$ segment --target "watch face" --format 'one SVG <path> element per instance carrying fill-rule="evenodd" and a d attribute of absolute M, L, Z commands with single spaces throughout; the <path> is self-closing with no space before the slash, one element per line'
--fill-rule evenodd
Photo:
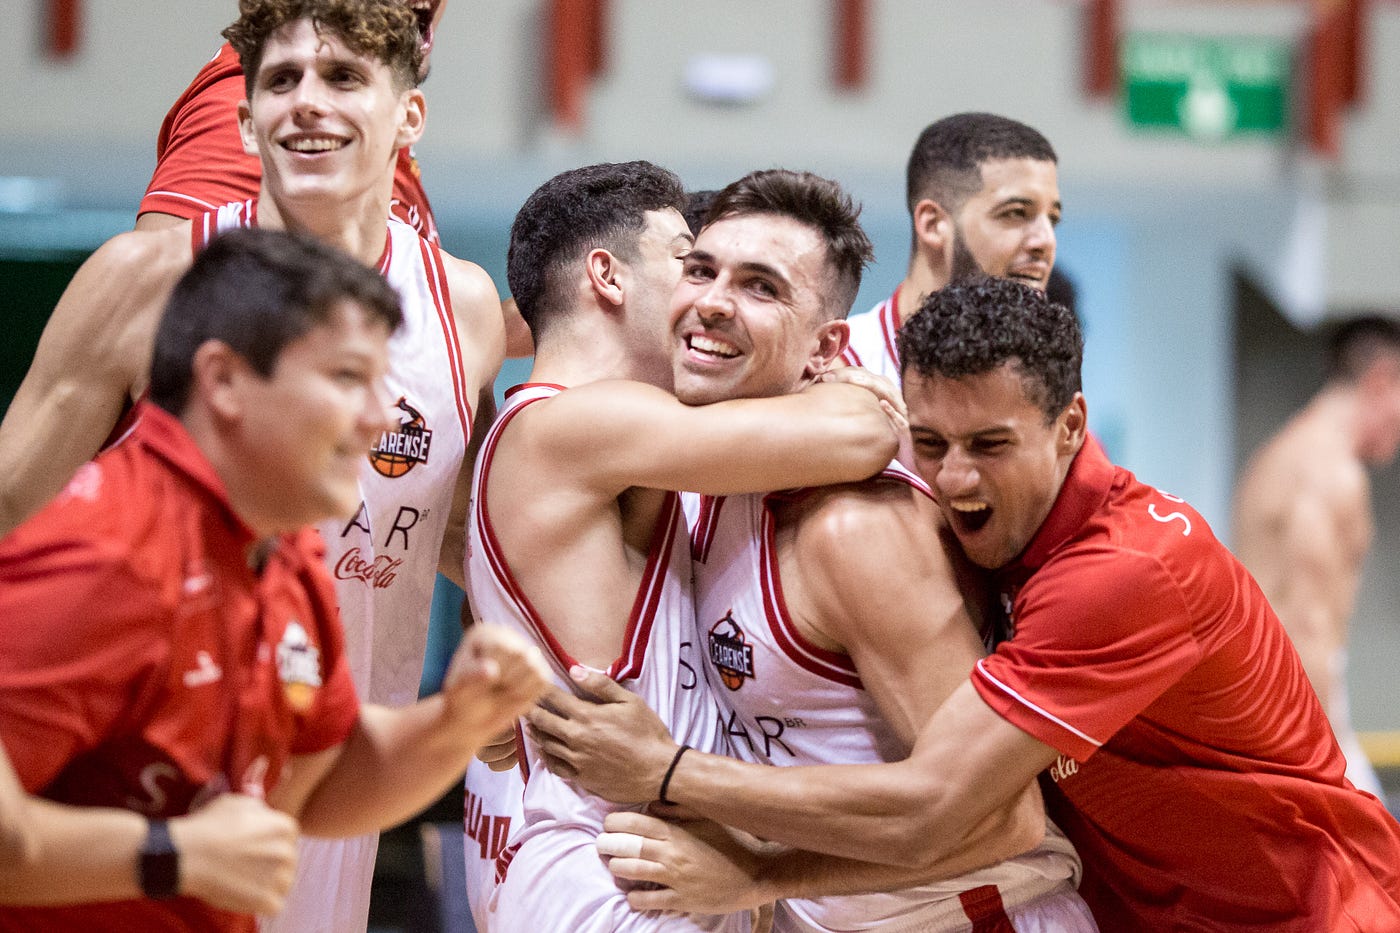
<path fill-rule="evenodd" d="M 141 850 L 139 864 L 139 880 L 142 891 L 148 898 L 163 899 L 177 896 L 179 888 L 179 858 L 164 820 L 151 820 L 146 838 Z"/>

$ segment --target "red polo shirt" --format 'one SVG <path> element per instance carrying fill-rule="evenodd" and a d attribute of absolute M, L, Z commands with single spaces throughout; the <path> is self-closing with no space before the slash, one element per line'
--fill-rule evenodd
<path fill-rule="evenodd" d="M 237 106 L 247 95 L 239 57 L 226 42 L 196 76 L 165 117 L 157 141 L 157 165 L 137 213 L 158 212 L 189 219 L 228 203 L 258 196 L 261 170 L 259 157 L 245 153 L 238 129 Z M 439 242 L 438 230 L 410 147 L 399 150 L 390 212 L 432 242 Z"/>
<path fill-rule="evenodd" d="M 153 817 L 178 816 L 227 789 L 258 795 L 274 788 L 290 755 L 321 751 L 345 741 L 358 715 L 331 581 L 323 565 L 320 536 L 308 529 L 270 542 L 259 572 L 249 565 L 259 543 L 231 509 L 218 476 L 177 419 L 145 403 L 135 436 L 82 467 L 57 499 L 0 542 L 0 737 L 27 790 L 60 802 L 128 808 Z M 215 910 L 191 898 L 38 909 L 0 908 L 0 930 L 254 930 L 253 919 Z"/>
<path fill-rule="evenodd" d="M 1343 758 L 1291 643 L 1256 584 L 1194 509 L 1114 466 L 1091 438 L 1074 462 L 1052 511 L 1024 553 L 998 576 L 1012 613 L 1013 636 L 974 669 L 973 681 L 982 698 L 1006 719 L 1063 754 L 1042 779 L 1050 814 L 1076 845 L 1086 867 L 1081 892 L 1105 930 L 1182 930 L 1361 931 L 1400 930 L 1400 827 L 1379 801 L 1346 783 Z"/>

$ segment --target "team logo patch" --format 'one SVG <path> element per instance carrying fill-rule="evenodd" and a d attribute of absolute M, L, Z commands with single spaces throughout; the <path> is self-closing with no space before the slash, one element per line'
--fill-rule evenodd
<path fill-rule="evenodd" d="M 728 689 L 736 691 L 742 687 L 745 678 L 754 679 L 753 648 L 746 641 L 744 633 L 732 616 L 731 610 L 710 629 L 708 636 L 710 661 L 719 673 L 721 680 Z"/>
<path fill-rule="evenodd" d="M 295 620 L 290 620 L 276 651 L 277 668 L 288 704 L 295 712 L 304 713 L 309 709 L 322 682 L 319 649 L 311 643 L 304 627 Z"/>
<path fill-rule="evenodd" d="M 380 440 L 369 452 L 369 460 L 377 472 L 386 477 L 398 477 L 407 473 L 419 464 L 428 462 L 430 444 L 433 432 L 428 428 L 421 413 L 408 404 L 405 397 L 401 397 L 395 405 L 402 414 L 399 426 L 383 433 Z"/>

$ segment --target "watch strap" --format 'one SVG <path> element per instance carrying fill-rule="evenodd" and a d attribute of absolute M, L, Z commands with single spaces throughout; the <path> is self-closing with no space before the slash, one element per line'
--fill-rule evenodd
<path fill-rule="evenodd" d="M 179 857 L 170 835 L 167 823 L 163 820 L 150 820 L 146 837 L 140 851 L 139 864 L 139 880 L 141 889 L 145 896 L 154 899 L 167 899 L 176 896 L 179 891 Z"/>

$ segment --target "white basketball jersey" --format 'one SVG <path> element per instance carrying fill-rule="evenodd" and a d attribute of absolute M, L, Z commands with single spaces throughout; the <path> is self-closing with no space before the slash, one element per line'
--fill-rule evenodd
<path fill-rule="evenodd" d="M 463 365 L 440 252 L 408 226 L 390 218 L 378 268 L 398 294 L 405 323 L 390 337 L 387 389 L 399 422 L 384 433 L 366 458 L 359 474 L 361 503 L 349 521 L 326 521 L 318 525 L 327 546 L 327 563 L 334 576 L 346 641 L 346 653 L 359 696 L 375 703 L 401 707 L 417 700 L 439 554 L 472 421 Z M 349 931 L 366 929 L 377 833 L 346 840 L 314 840 L 302 844 L 296 881 L 283 914 L 261 925 L 264 931 Z M 257 200 L 232 203 L 192 220 L 192 243 L 196 253 L 221 231 L 256 226 Z"/>
<path fill-rule="evenodd" d="M 868 311 L 848 318 L 850 333 L 849 343 L 842 355 L 842 361 L 849 365 L 860 366 L 890 379 L 897 385 L 901 383 L 900 368 L 896 339 L 901 323 L 896 304 L 899 288 L 895 293 Z"/>
<path fill-rule="evenodd" d="M 622 892 L 592 846 L 607 813 L 623 808 L 596 797 L 545 769 L 536 746 L 527 739 L 524 744 L 526 784 L 521 822 L 511 828 L 509 844 L 498 863 L 500 883 L 490 900 L 488 924 L 493 931 L 748 930 L 748 916 L 714 917 L 642 914 L 631 911 Z M 699 670 L 701 662 L 694 645 L 694 611 L 690 574 L 690 543 L 678 495 L 670 493 L 667 497 L 648 550 L 646 565 L 616 657 L 605 673 L 643 699 L 663 719 L 678 742 L 709 751 L 724 751 L 717 728 L 715 705 Z M 474 479 L 467 565 L 468 591 L 476 617 L 513 627 L 532 640 L 545 652 L 557 686 L 570 690 L 569 668 L 576 663 L 532 604 L 516 578 L 496 538 L 486 496 L 498 441 L 519 413 L 566 390 L 551 385 L 529 384 L 512 388 L 478 455 Z"/>
<path fill-rule="evenodd" d="M 848 655 L 823 649 L 807 641 L 788 616 L 779 572 L 773 504 L 805 493 L 798 492 L 704 498 L 693 529 L 698 636 L 707 656 L 706 670 L 719 704 L 736 757 L 771 765 L 858 764 L 903 760 L 908 751 L 884 721 Z M 1056 830 L 1041 848 L 1025 856 L 956 879 L 889 893 L 786 901 L 778 905 L 774 930 L 832 930 L 957 929 L 963 910 L 959 894 L 987 885 L 996 885 L 1008 910 L 1056 887 L 1062 880 L 1078 876 L 1079 864 L 1071 846 Z M 902 482 L 932 495 L 920 479 L 895 462 L 871 482 Z"/>

